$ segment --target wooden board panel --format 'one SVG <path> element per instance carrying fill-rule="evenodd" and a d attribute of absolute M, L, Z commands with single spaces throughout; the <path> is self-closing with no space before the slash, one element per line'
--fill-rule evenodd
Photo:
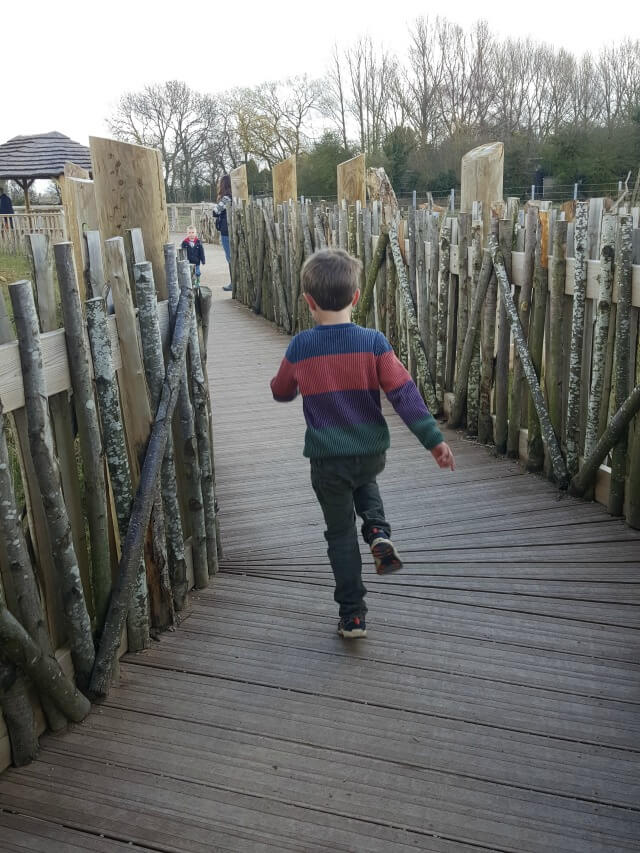
<path fill-rule="evenodd" d="M 248 201 L 249 197 L 248 182 L 246 165 L 242 164 L 230 172 L 232 198 L 235 200 L 241 200 Z"/>
<path fill-rule="evenodd" d="M 349 204 L 354 204 L 359 200 L 363 206 L 366 205 L 366 156 L 362 154 L 337 165 L 337 190 L 338 204 L 344 200 Z"/>
<path fill-rule="evenodd" d="M 124 238 L 127 229 L 138 227 L 142 229 L 147 259 L 152 263 L 156 287 L 159 299 L 167 299 L 163 247 L 169 240 L 169 231 L 162 160 L 159 150 L 108 139 L 90 137 L 90 145 L 93 164 L 95 190 L 100 230 L 104 239 L 120 236 Z"/>
<path fill-rule="evenodd" d="M 86 178 L 74 177 L 65 177 L 61 190 L 66 219 L 68 239 L 73 243 L 75 264 L 82 302 L 86 299 L 86 283 L 85 272 L 88 267 L 87 249 L 84 236 L 85 232 L 99 229 L 99 224 L 95 192 L 93 181 Z"/>
<path fill-rule="evenodd" d="M 463 156 L 461 163 L 461 212 L 471 213 L 474 200 L 482 202 L 483 227 L 484 241 L 486 245 L 490 233 L 491 211 L 492 205 L 503 200 L 504 145 L 500 142 L 485 144 L 477 147 Z"/>
<path fill-rule="evenodd" d="M 294 155 L 273 166 L 272 171 L 274 204 L 288 203 L 289 200 L 295 200 L 297 197 L 297 182 L 296 159 Z"/>

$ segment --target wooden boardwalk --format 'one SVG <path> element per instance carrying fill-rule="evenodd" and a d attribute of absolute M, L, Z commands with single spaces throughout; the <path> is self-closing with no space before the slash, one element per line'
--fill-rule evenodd
<path fill-rule="evenodd" d="M 150 651 L 123 660 L 121 684 L 85 723 L 60 736 L 44 738 L 40 759 L 27 768 L 0 776 L 0 851 L 9 851 L 317 851 L 524 851 L 589 853 L 640 849 L 639 536 L 596 505 L 561 499 L 543 479 L 522 473 L 516 463 L 494 459 L 487 449 L 449 435 L 458 459 L 457 473 L 441 472 L 394 415 L 390 415 L 393 445 L 381 483 L 387 511 L 407 570 L 389 579 L 378 579 L 366 558 L 370 637 L 350 643 L 339 640 L 321 519 L 301 452 L 304 429 L 300 404 L 272 404 L 268 385 L 287 342 L 273 327 L 218 294 L 209 360 L 215 411 L 218 486 L 225 551 L 223 570 L 208 590 L 197 593 L 179 631 L 165 635 Z"/>

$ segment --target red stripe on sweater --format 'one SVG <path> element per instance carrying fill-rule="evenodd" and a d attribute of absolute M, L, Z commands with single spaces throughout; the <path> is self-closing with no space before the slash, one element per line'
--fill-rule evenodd
<path fill-rule="evenodd" d="M 410 375 L 392 350 L 384 353 L 378 357 L 378 372 L 380 387 L 387 393 L 401 387 L 411 380 Z"/>
<path fill-rule="evenodd" d="M 348 390 L 360 390 L 377 389 L 379 386 L 375 354 L 368 352 L 360 352 L 332 355 L 325 355 L 304 359 L 297 363 L 297 378 L 301 393 L 306 395 Z"/>

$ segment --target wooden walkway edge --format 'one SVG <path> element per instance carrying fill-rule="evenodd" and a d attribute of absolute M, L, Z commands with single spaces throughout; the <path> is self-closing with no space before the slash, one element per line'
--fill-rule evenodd
<path fill-rule="evenodd" d="M 378 579 L 365 552 L 369 638 L 352 644 L 339 640 L 322 523 L 302 454 L 304 426 L 300 403 L 273 404 L 268 386 L 288 339 L 219 291 L 225 280 L 219 250 L 209 247 L 207 275 L 216 297 L 208 363 L 212 383 L 218 488 L 225 559 L 210 588 L 192 595 L 190 611 L 180 627 L 143 653 L 122 659 L 120 686 L 82 723 L 60 736 L 45 736 L 40 758 L 28 767 L 0 775 L 0 851 L 172 851 L 432 851 L 438 853 L 638 850 L 640 843 L 640 607 L 640 535 L 593 504 L 558 497 L 552 485 L 454 434 L 448 436 L 457 454 L 458 471 L 442 472 L 391 412 L 392 446 L 380 487 L 406 569 L 393 578 Z"/>

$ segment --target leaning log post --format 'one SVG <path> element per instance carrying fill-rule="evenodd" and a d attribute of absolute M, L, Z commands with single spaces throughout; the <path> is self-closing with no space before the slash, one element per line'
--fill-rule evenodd
<path fill-rule="evenodd" d="M 569 376 L 566 427 L 566 440 L 567 468 L 571 478 L 577 473 L 579 464 L 581 375 L 584 329 L 587 271 L 587 247 L 589 202 L 577 202 L 576 210 L 574 238 L 575 242 L 575 269 Z"/>
<path fill-rule="evenodd" d="M 133 495 L 130 467 L 120 407 L 120 400 L 107 325 L 106 307 L 103 298 L 93 298 L 86 302 L 87 325 L 92 357 L 104 446 L 113 494 L 119 533 L 121 541 L 125 538 L 128 526 Z M 128 617 L 128 638 L 133 650 L 145 649 L 149 643 L 149 623 L 145 565 L 143 561 L 138 568 L 136 588 L 137 593 Z"/>
<path fill-rule="evenodd" d="M 493 424 L 491 416 L 491 389 L 494 377 L 494 356 L 498 285 L 495 272 L 491 275 L 485 296 L 482 323 L 480 392 L 478 418 L 478 440 L 485 444 L 491 443 L 493 439 Z M 497 220 L 492 220 L 492 227 L 496 233 L 492 235 L 497 243 Z"/>
<path fill-rule="evenodd" d="M 390 244 L 387 247 L 387 254 L 385 266 L 386 276 L 385 298 L 386 302 L 386 336 L 395 352 L 397 353 L 399 349 L 399 338 L 397 328 L 397 314 L 396 303 L 397 281 L 397 272 Z"/>
<path fill-rule="evenodd" d="M 0 655 L 0 705 L 10 742 L 12 763 L 17 767 L 25 766 L 35 758 L 38 752 L 38 739 L 36 731 L 35 717 L 32 705 L 27 690 L 27 680 L 14 663 Z"/>
<path fill-rule="evenodd" d="M 456 353 L 455 360 L 456 370 L 459 365 L 468 326 L 470 308 L 468 264 L 468 251 L 471 232 L 471 213 L 459 213 L 458 218 L 458 307 L 456 337 Z"/>
<path fill-rule="evenodd" d="M 395 265 L 400 292 L 407 318 L 406 330 L 407 338 L 407 352 L 411 346 L 415 357 L 420 388 L 432 413 L 438 413 L 438 403 L 435 393 L 424 347 L 420 334 L 416 314 L 398 239 L 397 225 L 394 221 L 389 232 L 389 239 Z"/>
<path fill-rule="evenodd" d="M 0 536 L 6 553 L 11 582 L 17 601 L 17 615 L 26 630 L 45 656 L 55 657 L 48 631 L 35 575 L 31 563 L 17 507 L 6 439 L 4 417 L 0 401 L 0 493 L 1 497 L 0 528 Z M 43 695 L 40 699 L 49 726 L 54 732 L 66 727 L 66 720 L 47 696 Z"/>
<path fill-rule="evenodd" d="M 162 343 L 158 320 L 156 291 L 151 264 L 146 262 L 134 265 L 134 273 L 143 358 L 152 412 L 156 412 L 160 400 L 165 374 Z M 169 582 L 169 597 L 177 611 L 184 607 L 187 593 L 187 580 L 184 541 L 178 497 L 172 435 L 169 435 L 165 448 L 160 480 L 166 535 Z M 173 615 L 166 601 L 169 621 L 173 623 Z M 161 591 L 166 590 L 166 583 L 161 583 Z"/>
<path fill-rule="evenodd" d="M 525 227 L 524 266 L 523 282 L 518 297 L 518 312 L 519 320 L 526 340 L 528 336 L 535 264 L 535 254 L 538 212 L 537 207 L 530 207 L 526 215 Z M 517 350 L 515 351 L 513 364 L 507 446 L 507 455 L 513 458 L 518 458 L 520 429 L 524 420 L 523 416 L 525 396 L 523 382 L 523 370 Z"/>
<path fill-rule="evenodd" d="M 546 408 L 543 395 L 528 351 L 527 344 L 515 304 L 511 295 L 511 288 L 497 241 L 492 234 L 489 239 L 489 246 L 497 279 L 504 296 L 505 304 L 510 321 L 514 342 L 518 350 L 524 374 L 527 380 L 540 422 L 544 443 L 550 458 L 556 480 L 562 488 L 566 488 L 568 481 L 567 471 L 563 457 Z"/>
<path fill-rule="evenodd" d="M 616 266 L 617 276 L 617 307 L 615 339 L 615 409 L 620 410 L 628 394 L 630 375 L 630 327 L 632 273 L 633 231 L 632 221 L 630 215 L 622 215 L 620 219 L 620 248 Z M 618 516 L 623 515 L 628 439 L 625 429 L 612 449 L 611 458 L 611 473 L 608 509 L 610 514 Z"/>
<path fill-rule="evenodd" d="M 538 221 L 538 234 L 536 247 L 534 277 L 535 281 L 535 289 L 529 339 L 530 352 L 533 364 L 542 386 L 542 369 L 543 347 L 546 318 L 548 287 L 548 249 L 549 215 L 548 211 L 540 211 Z M 528 409 L 528 435 L 527 470 L 534 472 L 542 470 L 544 463 L 544 451 L 539 422 L 533 402 L 530 398 Z"/>
<path fill-rule="evenodd" d="M 197 588 L 205 588 L 208 584 L 209 573 L 207 562 L 207 548 L 200 466 L 198 456 L 197 439 L 193 411 L 189 394 L 189 386 L 186 360 L 182 372 L 176 409 L 187 496 L 187 505 L 191 523 L 192 560 L 194 576 L 194 583 Z M 169 297 L 168 302 L 171 329 L 175 326 L 180 295 L 179 273 L 174 280 L 173 275 L 167 282 Z"/>
<path fill-rule="evenodd" d="M 110 682 L 119 647 L 127 613 L 131 606 L 135 591 L 138 569 L 141 562 L 145 533 L 148 526 L 166 443 L 170 432 L 173 413 L 182 383 L 187 346 L 189 338 L 193 308 L 193 290 L 185 288 L 181 292 L 179 302 L 175 310 L 172 342 L 169 349 L 166 375 L 147 450 L 142 469 L 139 486 L 132 508 L 126 537 L 122 549 L 119 573 L 110 603 L 91 681 L 91 689 L 95 695 L 106 695 Z"/>
<path fill-rule="evenodd" d="M 579 497 L 585 494 L 594 480 L 598 470 L 612 449 L 625 434 L 631 421 L 640 410 L 640 385 L 637 385 L 614 415 L 589 458 L 585 460 L 579 472 L 572 478 L 569 488 L 569 493 Z"/>
<path fill-rule="evenodd" d="M 499 297 L 495 376 L 495 432 L 494 436 L 496 451 L 500 454 L 506 454 L 508 431 L 508 394 L 510 347 L 510 331 L 504 299 L 500 291 Z M 513 236 L 513 219 L 500 219 L 499 224 L 499 244 L 503 254 L 507 275 L 511 281 L 511 256 Z"/>
<path fill-rule="evenodd" d="M 482 266 L 479 272 L 472 307 L 456 380 L 454 400 L 448 423 L 453 428 L 459 427 L 462 422 L 467 395 L 471 388 L 470 371 L 474 355 L 480 336 L 480 323 L 486 295 L 493 272 L 493 265 L 490 254 L 486 250 L 483 254 Z M 479 390 L 476 384 L 475 391 Z"/>
<path fill-rule="evenodd" d="M 562 419 L 563 410 L 564 358 L 564 337 L 563 333 L 564 323 L 567 237 L 568 222 L 555 220 L 553 237 L 553 257 L 550 281 L 549 332 L 549 370 L 546 380 L 549 414 L 556 436 L 563 436 Z"/>
<path fill-rule="evenodd" d="M 63 672 L 55 658 L 46 656 L 16 619 L 12 615 L 6 607 L 3 601 L 0 601 L 0 646 L 5 656 L 26 673 L 40 694 L 47 695 L 68 720 L 75 722 L 81 722 L 90 711 L 91 706 L 89 701 Z"/>
<path fill-rule="evenodd" d="M 109 522 L 104 465 L 104 455 L 89 359 L 89 347 L 87 339 L 74 260 L 73 245 L 69 242 L 54 245 L 54 250 L 71 378 L 84 474 L 84 492 L 86 503 L 86 512 L 91 544 L 91 573 L 97 632 L 101 631 L 111 591 L 111 564 L 109 544 Z"/>
<path fill-rule="evenodd" d="M 448 217 L 442 227 L 439 243 L 438 298 L 437 325 L 437 343 L 435 375 L 436 373 L 435 391 L 439 409 L 444 400 L 447 339 L 446 341 L 449 292 L 449 278 L 451 226 Z"/>
<path fill-rule="evenodd" d="M 606 357 L 607 344 L 609 336 L 613 283 L 616 233 L 618 218 L 616 214 L 604 214 L 602 222 L 600 262 L 599 291 L 597 304 L 596 327 L 593 351 L 591 387 L 590 391 L 585 435 L 584 454 L 585 460 L 591 455 L 599 439 L 599 425 Z"/>
<path fill-rule="evenodd" d="M 71 528 L 62 492 L 59 468 L 55 456 L 49 416 L 38 320 L 31 283 L 24 280 L 11 284 L 9 290 L 14 312 L 22 370 L 30 447 L 47 517 L 54 559 L 59 578 L 72 658 L 78 683 L 82 690 L 86 688 L 95 657 L 90 620 L 72 538 Z"/>
<path fill-rule="evenodd" d="M 216 525 L 216 503 L 214 489 L 212 456 L 213 450 L 210 442 L 209 423 L 209 404 L 207 386 L 199 354 L 196 319 L 193 313 L 188 347 L 191 379 L 190 386 L 193 405 L 195 431 L 197 443 L 203 504 L 208 572 L 210 576 L 218 572 L 218 555 Z M 187 264 L 182 260 L 178 265 L 178 281 L 182 289 L 190 285 Z"/>
<path fill-rule="evenodd" d="M 276 226 L 270 214 L 265 206 L 263 213 L 265 221 L 265 226 L 269 245 L 274 296 L 274 305 L 276 309 L 276 317 L 279 325 L 283 327 L 290 334 L 292 330 L 291 321 L 287 304 L 285 288 L 282 275 L 278 250 L 278 243 L 275 230 Z"/>

